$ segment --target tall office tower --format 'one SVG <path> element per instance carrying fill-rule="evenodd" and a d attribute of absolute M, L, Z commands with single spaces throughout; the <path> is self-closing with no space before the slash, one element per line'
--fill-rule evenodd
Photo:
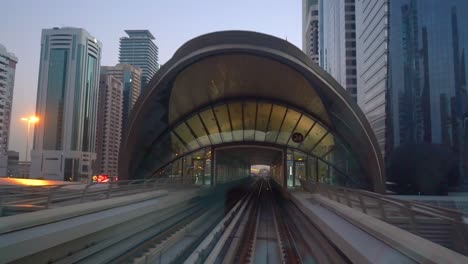
<path fill-rule="evenodd" d="M 142 70 L 140 68 L 133 66 L 129 64 L 118 64 L 115 66 L 101 66 L 101 73 L 112 75 L 123 83 L 123 97 L 122 120 L 122 133 L 125 131 L 129 117 L 130 113 L 140 94 Z"/>
<path fill-rule="evenodd" d="M 14 88 L 15 75 L 16 65 L 18 61 L 14 54 L 8 52 L 4 46 L 0 44 L 0 155 L 6 155 L 8 150 L 8 146 L 10 130 L 10 126 L 12 105 Z"/>
<path fill-rule="evenodd" d="M 356 0 L 356 25 L 357 69 L 357 102 L 367 117 L 374 131 L 381 150 L 384 155 L 392 148 L 391 132 L 389 125 L 390 120 L 388 115 L 389 105 L 387 101 L 388 89 L 388 75 L 389 71 L 388 62 L 388 36 L 389 32 L 388 25 L 388 10 L 389 0 Z"/>
<path fill-rule="evenodd" d="M 466 130 L 468 111 L 467 71 L 468 31 L 462 25 L 468 25 L 468 1 L 462 0 L 386 0 L 356 0 L 358 63 L 358 101 L 371 123 L 383 150 L 390 151 L 402 145 L 417 143 L 428 143 L 443 144 L 451 148 L 460 162 L 459 171 L 465 178 L 459 177 L 460 183 L 468 185 L 468 140 Z"/>
<path fill-rule="evenodd" d="M 121 137 L 122 109 L 123 93 L 123 87 L 122 82 L 111 74 L 105 74 L 101 73 L 99 87 L 99 96 L 98 111 L 97 126 L 96 149 L 97 154 L 96 167 L 96 172 L 102 174 L 106 174 L 112 177 L 118 177 L 118 160 Z"/>
<path fill-rule="evenodd" d="M 302 15 L 302 40 L 303 50 L 315 63 L 319 64 L 320 47 L 319 36 L 320 32 L 319 27 L 319 0 L 303 0 Z"/>
<path fill-rule="evenodd" d="M 319 2 L 319 8 L 321 11 L 320 21 L 323 21 L 321 28 L 321 52 L 319 65 L 334 77 L 349 93 L 356 102 L 357 98 L 357 82 L 356 59 L 356 32 L 355 9 L 355 0 L 328 0 Z"/>
<path fill-rule="evenodd" d="M 143 91 L 146 85 L 157 71 L 159 69 L 158 58 L 158 48 L 153 41 L 155 39 L 149 30 L 124 30 L 129 36 L 120 38 L 119 63 L 131 64 L 142 69 L 141 86 L 141 90 Z"/>
<path fill-rule="evenodd" d="M 33 149 L 31 153 L 31 177 L 61 180 L 87 181 L 91 178 L 96 157 L 95 149 L 100 57 L 101 53 L 101 43 L 84 29 L 65 27 L 42 30 L 41 49 L 36 112 L 41 121 L 36 124 Z"/>

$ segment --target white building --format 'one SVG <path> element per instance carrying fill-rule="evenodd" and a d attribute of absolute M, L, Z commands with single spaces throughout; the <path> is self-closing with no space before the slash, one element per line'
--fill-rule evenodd
<path fill-rule="evenodd" d="M 320 15 L 321 26 L 322 32 L 320 41 L 321 51 L 319 65 L 334 77 L 348 92 L 355 101 L 357 101 L 357 86 L 356 53 L 356 27 L 355 0 L 328 0 L 319 2 L 319 9 L 322 11 Z"/>
<path fill-rule="evenodd" d="M 113 76 L 122 82 L 123 97 L 122 120 L 122 134 L 126 130 L 129 117 L 132 109 L 137 100 L 140 95 L 141 90 L 141 86 L 142 70 L 139 68 L 130 64 L 118 64 L 115 66 L 101 66 L 101 74 L 107 74 Z"/>
<path fill-rule="evenodd" d="M 357 81 L 358 87 L 357 102 L 365 114 L 374 131 L 383 154 L 388 150 L 387 138 L 390 133 L 387 126 L 387 98 L 388 70 L 388 42 L 389 28 L 388 21 L 389 17 L 388 4 L 388 0 L 376 0 L 371 2 L 363 0 L 356 0 L 356 33 L 357 55 L 359 59 L 357 67 L 358 74 Z"/>
<path fill-rule="evenodd" d="M 16 65 L 18 61 L 14 54 L 8 52 L 4 46 L 0 44 L 0 155 L 7 155 L 10 130 L 10 124 L 13 96 L 15 75 Z"/>
<path fill-rule="evenodd" d="M 320 46 L 320 41 L 319 36 L 320 32 L 319 11 L 319 0 L 303 0 L 302 19 L 302 36 L 303 52 L 307 54 L 315 63 L 319 64 Z"/>
<path fill-rule="evenodd" d="M 88 181 L 93 174 L 94 163 L 96 159 L 95 151 L 99 77 L 101 48 L 101 43 L 84 29 L 66 27 L 62 28 L 45 29 L 42 31 L 40 65 L 36 112 L 41 121 L 36 124 L 33 149 L 31 153 L 31 178 L 41 178 L 61 180 Z"/>

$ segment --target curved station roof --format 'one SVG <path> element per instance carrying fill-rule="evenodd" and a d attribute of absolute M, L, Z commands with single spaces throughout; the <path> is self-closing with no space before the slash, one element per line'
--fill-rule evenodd
<path fill-rule="evenodd" d="M 265 34 L 242 31 L 225 31 L 202 35 L 184 44 L 153 78 L 135 105 L 120 151 L 119 172 L 120 178 L 143 178 L 154 177 L 155 172 L 178 158 L 202 148 L 232 143 L 264 144 L 292 148 L 313 156 L 335 166 L 337 170 L 376 191 L 382 191 L 384 187 L 383 162 L 375 137 L 363 113 L 336 81 L 307 58 L 305 54 L 288 42 Z M 355 164 L 356 170 L 349 169 L 351 163 Z M 298 136 L 302 137 L 300 141 L 293 139 Z"/>

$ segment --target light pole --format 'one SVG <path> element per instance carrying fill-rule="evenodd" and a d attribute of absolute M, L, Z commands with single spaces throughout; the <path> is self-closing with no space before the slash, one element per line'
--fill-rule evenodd
<path fill-rule="evenodd" d="M 31 116 L 27 118 L 25 117 L 21 118 L 21 120 L 27 122 L 27 136 L 26 145 L 25 162 L 27 162 L 28 161 L 28 157 L 29 145 L 30 134 L 31 124 L 34 124 L 38 122 L 39 120 L 39 118 L 35 116 Z"/>

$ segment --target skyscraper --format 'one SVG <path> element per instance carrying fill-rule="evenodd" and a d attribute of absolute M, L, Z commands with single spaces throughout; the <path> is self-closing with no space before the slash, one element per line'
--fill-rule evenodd
<path fill-rule="evenodd" d="M 314 62 L 318 64 L 319 62 L 320 47 L 319 37 L 320 31 L 319 26 L 319 0 L 303 0 L 302 5 L 303 5 L 302 10 L 302 40 L 303 50 Z"/>
<path fill-rule="evenodd" d="M 136 66 L 142 69 L 141 86 L 142 92 L 146 85 L 157 71 L 159 69 L 158 58 L 158 48 L 153 41 L 155 39 L 149 30 L 125 30 L 129 37 L 122 37 L 120 40 L 119 59 L 119 63 L 132 64 L 130 65 Z"/>
<path fill-rule="evenodd" d="M 349 93 L 356 102 L 357 98 L 357 82 L 356 59 L 356 32 L 355 9 L 355 0 L 329 0 L 325 1 L 319 1 L 319 10 L 321 10 L 319 18 L 321 26 L 320 43 L 320 56 L 319 65 L 334 77 Z"/>
<path fill-rule="evenodd" d="M 122 132 L 124 132 L 127 126 L 127 123 L 130 113 L 140 94 L 141 84 L 141 78 L 142 72 L 140 68 L 133 66 L 129 64 L 118 64 L 115 66 L 101 66 L 101 73 L 112 75 L 117 79 L 121 81 L 123 85 L 123 96 L 122 119 Z"/>
<path fill-rule="evenodd" d="M 100 77 L 99 92 L 98 114 L 97 123 L 96 152 L 97 152 L 96 173 L 106 174 L 112 177 L 118 176 L 118 160 L 121 137 L 122 112 L 123 88 L 122 82 L 111 74 L 101 73 Z"/>
<path fill-rule="evenodd" d="M 356 21 L 357 71 L 357 101 L 360 106 L 367 117 L 374 131 L 383 154 L 387 152 L 391 146 L 391 132 L 388 128 L 388 118 L 387 114 L 388 108 L 387 100 L 388 80 L 388 0 L 377 0 L 373 1 L 365 0 L 356 0 Z"/>
<path fill-rule="evenodd" d="M 7 155 L 10 130 L 11 113 L 13 97 L 15 76 L 16 65 L 18 61 L 14 54 L 8 52 L 4 46 L 0 44 L 0 155 Z"/>
<path fill-rule="evenodd" d="M 468 2 L 463 0 L 448 0 L 444 1 L 432 0 L 356 0 L 356 7 L 358 72 L 358 102 L 369 120 L 375 132 L 383 152 L 387 153 L 402 145 L 418 143 L 430 143 L 448 145 L 460 160 L 460 172 L 465 174 L 465 180 L 468 184 L 468 155 L 466 125 L 465 120 L 468 115 L 467 70 L 466 65 L 468 46 L 468 31 L 462 25 L 468 24 Z"/>
<path fill-rule="evenodd" d="M 99 75 L 99 70 L 101 51 L 101 43 L 84 29 L 65 27 L 59 28 L 46 29 L 42 30 L 39 76 L 36 111 L 41 121 L 36 125 L 33 149 L 31 153 L 31 177 L 62 180 L 88 181 L 92 175 L 94 163 L 96 156 L 95 149 Z"/>

